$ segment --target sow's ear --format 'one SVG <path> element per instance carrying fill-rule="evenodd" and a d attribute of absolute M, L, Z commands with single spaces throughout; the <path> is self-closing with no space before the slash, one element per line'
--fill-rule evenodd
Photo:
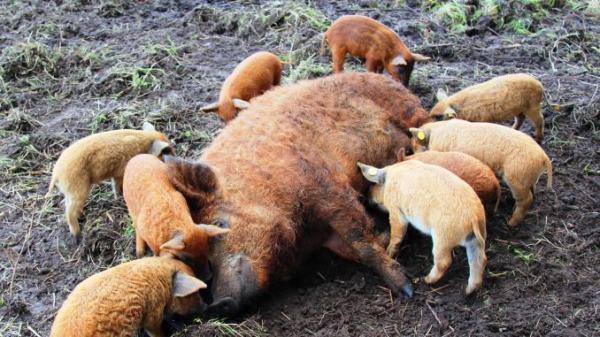
<path fill-rule="evenodd" d="M 178 191 L 182 193 L 186 197 L 203 200 L 207 198 L 207 194 L 214 193 L 218 187 L 218 180 L 212 169 L 207 165 L 200 162 L 194 162 L 173 156 L 165 155 L 163 160 L 167 166 L 167 173 L 170 181 Z"/>
<path fill-rule="evenodd" d="M 181 271 L 177 271 L 174 276 L 173 281 L 173 297 L 185 297 L 190 295 L 202 289 L 208 288 L 204 282 Z"/>
<path fill-rule="evenodd" d="M 357 164 L 360 168 L 363 175 L 368 181 L 381 185 L 385 183 L 386 174 L 385 170 L 381 169 L 378 169 L 372 166 L 371 166 L 358 162 Z"/>

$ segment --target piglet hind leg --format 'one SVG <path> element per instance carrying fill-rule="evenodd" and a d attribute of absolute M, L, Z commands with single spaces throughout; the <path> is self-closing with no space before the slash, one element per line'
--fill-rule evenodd
<path fill-rule="evenodd" d="M 511 217 L 508 223 L 508 227 L 516 227 L 522 221 L 525 216 L 527 211 L 533 203 L 533 194 L 531 189 L 529 186 L 525 187 L 522 183 L 515 182 L 510 179 L 505 179 L 510 188 L 512 193 L 515 200 L 515 208 Z"/>
<path fill-rule="evenodd" d="M 468 283 L 466 290 L 466 295 L 470 295 L 480 288 L 483 282 L 484 269 L 485 269 L 487 262 L 487 258 L 485 252 L 485 246 L 483 246 L 475 239 L 474 234 L 465 241 L 465 245 L 469 266 L 469 271 L 470 273 Z"/>
<path fill-rule="evenodd" d="M 344 48 L 334 47 L 332 47 L 332 51 L 333 71 L 335 73 L 340 73 L 344 71 L 344 66 L 346 51 Z"/>
<path fill-rule="evenodd" d="M 65 195 L 66 216 L 70 231 L 70 232 L 75 239 L 78 244 L 81 240 L 81 229 L 79 223 L 79 218 L 81 214 L 86 200 L 89 194 L 90 190 L 89 185 L 81 184 L 76 189 L 67 191 Z"/>
<path fill-rule="evenodd" d="M 389 217 L 390 223 L 390 239 L 389 243 L 387 247 L 387 254 L 393 258 L 397 255 L 399 247 L 406 233 L 408 226 L 408 224 L 401 215 L 396 212 L 391 212 Z"/>
<path fill-rule="evenodd" d="M 375 270 L 384 280 L 394 293 L 404 293 L 408 298 L 413 296 L 413 288 L 409 280 L 405 277 L 403 267 L 397 262 L 387 255 L 385 249 L 378 242 L 372 230 L 372 226 L 364 208 L 357 199 L 353 190 L 348 187 L 348 191 L 338 190 L 332 191 L 335 187 L 330 190 L 325 202 L 318 205 L 316 211 L 320 219 L 328 223 L 331 227 L 340 237 L 355 253 L 361 263 Z"/>
<path fill-rule="evenodd" d="M 450 266 L 452 262 L 452 251 L 453 247 L 449 245 L 442 239 L 434 233 L 432 233 L 433 248 L 432 253 L 433 253 L 434 265 L 431 270 L 429 274 L 424 279 L 427 284 L 433 284 L 439 281 L 443 277 Z"/>

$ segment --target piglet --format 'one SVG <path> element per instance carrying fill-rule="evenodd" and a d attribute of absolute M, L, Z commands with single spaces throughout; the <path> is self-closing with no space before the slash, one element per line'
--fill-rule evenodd
<path fill-rule="evenodd" d="M 51 329 L 50 337 L 123 337 L 136 336 L 140 326 L 152 337 L 160 337 L 164 336 L 161 326 L 163 315 L 194 315 L 202 313 L 206 307 L 198 291 L 207 287 L 205 283 L 194 277 L 192 270 L 182 262 L 168 257 L 149 257 L 115 266 L 88 278 L 76 286 L 58 311 Z"/>
<path fill-rule="evenodd" d="M 165 135 L 159 132 L 149 123 L 144 123 L 143 130 L 117 130 L 97 133 L 78 140 L 62 152 L 54 167 L 48 192 L 45 197 L 49 198 L 53 189 L 56 184 L 65 197 L 66 211 L 66 216 L 70 231 L 78 242 L 81 238 L 81 232 L 78 219 L 81 214 L 84 205 L 93 184 L 97 184 L 106 179 L 112 178 L 114 192 L 116 197 L 117 191 L 122 189 L 124 171 L 127 163 L 133 156 L 142 153 L 149 153 L 157 157 L 171 150 L 169 141 Z"/>
<path fill-rule="evenodd" d="M 508 185 L 516 202 L 516 207 L 508 223 L 509 226 L 513 227 L 519 224 L 533 203 L 533 195 L 534 187 L 542 173 L 548 173 L 547 188 L 552 189 L 552 163 L 542 148 L 528 135 L 508 127 L 490 123 L 474 123 L 457 119 L 428 123 L 418 128 L 409 129 L 412 134 L 411 143 L 414 152 L 421 152 L 428 149 L 442 152 L 455 151 L 467 154 L 479 160 L 492 169 L 497 176 L 501 177 Z"/>
<path fill-rule="evenodd" d="M 420 162 L 416 160 L 409 160 L 379 169 L 362 163 L 358 163 L 364 177 L 369 181 L 374 183 L 369 192 L 369 200 L 389 213 L 391 232 L 387 253 L 392 256 L 396 254 L 405 234 L 409 223 L 421 232 L 432 237 L 434 265 L 424 281 L 429 284 L 435 283 L 443 277 L 452 262 L 452 249 L 459 245 L 466 248 L 470 270 L 470 275 L 465 294 L 469 295 L 482 286 L 483 274 L 487 261 L 485 252 L 486 220 L 484 208 L 477 195 L 467 183 L 449 171 L 441 167 Z"/>
<path fill-rule="evenodd" d="M 514 129 L 520 129 L 526 117 L 534 123 L 536 130 L 535 138 L 538 143 L 542 140 L 544 128 L 544 117 L 539 106 L 544 93 L 543 85 L 535 78 L 527 74 L 509 74 L 493 78 L 488 81 L 468 87 L 448 97 L 444 90 L 439 89 L 437 95 L 438 103 L 431 109 L 430 116 L 435 120 L 444 120 L 452 118 L 457 118 L 475 122 L 500 122 L 511 118 L 515 118 Z"/>
<path fill-rule="evenodd" d="M 415 62 L 429 60 L 430 58 L 410 51 L 397 34 L 388 27 L 377 21 L 368 17 L 359 15 L 347 15 L 339 18 L 334 22 L 325 33 L 321 45 L 321 55 L 324 51 L 325 41 L 329 44 L 332 54 L 334 73 L 342 72 L 346 53 L 365 59 L 368 71 L 373 72 L 379 72 L 383 67 L 395 79 L 408 86 L 409 81 Z"/>
<path fill-rule="evenodd" d="M 222 119 L 227 122 L 235 118 L 240 110 L 247 108 L 250 105 L 248 101 L 254 97 L 261 95 L 272 87 L 279 85 L 281 81 L 282 67 L 283 62 L 275 55 L 269 52 L 256 52 L 237 65 L 233 71 L 225 81 L 222 86 L 218 102 L 210 104 L 201 108 L 200 111 L 210 111 L 217 110 Z"/>
<path fill-rule="evenodd" d="M 202 224 L 198 225 L 193 222 L 186 199 L 171 183 L 167 171 L 167 165 L 155 157 L 147 154 L 140 154 L 130 160 L 125 170 L 123 194 L 136 231 L 136 254 L 138 258 L 144 255 L 146 244 L 150 247 L 155 256 L 168 253 L 198 268 L 197 270 L 205 270 L 209 247 L 209 239 L 229 232 L 228 228 Z M 170 157 L 165 155 L 165 161 L 169 161 Z"/>

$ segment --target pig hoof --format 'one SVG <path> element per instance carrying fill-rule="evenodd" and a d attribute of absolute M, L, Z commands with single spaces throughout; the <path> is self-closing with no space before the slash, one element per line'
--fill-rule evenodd
<path fill-rule="evenodd" d="M 239 311 L 239 306 L 233 298 L 229 297 L 226 297 L 219 299 L 214 302 L 208 306 L 208 314 L 211 316 L 231 316 L 235 314 Z"/>
<path fill-rule="evenodd" d="M 414 293 L 413 287 L 410 281 L 408 281 L 402 286 L 401 290 L 404 295 L 408 298 L 412 298 Z"/>

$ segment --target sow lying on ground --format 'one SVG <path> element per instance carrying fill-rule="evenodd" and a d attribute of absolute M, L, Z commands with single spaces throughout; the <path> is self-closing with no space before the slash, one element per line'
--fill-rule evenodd
<path fill-rule="evenodd" d="M 93 185 L 109 178 L 113 178 L 113 189 L 116 198 L 117 191 L 122 189 L 124 171 L 128 160 L 140 153 L 149 153 L 155 156 L 159 156 L 170 150 L 169 141 L 165 135 L 156 131 L 150 123 L 144 123 L 144 131 L 134 130 L 119 130 L 103 132 L 85 137 L 77 141 L 64 150 L 55 164 L 49 189 L 45 197 L 48 197 L 56 184 L 65 197 L 66 215 L 71 234 L 79 241 L 81 237 L 81 233 L 78 219 L 81 214 L 83 207 Z"/>
<path fill-rule="evenodd" d="M 470 294 L 481 287 L 485 267 L 487 260 L 485 252 L 486 224 L 485 211 L 477 195 L 467 183 L 449 171 L 438 166 L 426 164 L 416 160 L 409 160 L 379 169 L 362 163 L 358 163 L 365 178 L 375 184 L 369 192 L 369 199 L 388 212 L 391 230 L 387 251 L 390 256 L 395 256 L 406 232 L 409 223 L 423 233 L 432 236 L 434 265 L 424 281 L 429 284 L 435 283 L 441 279 L 451 264 L 453 248 L 460 245 L 466 248 L 470 269 L 470 274 L 466 294 Z"/>
<path fill-rule="evenodd" d="M 196 163 L 184 160 L 171 160 L 167 162 L 173 183 L 190 202 L 194 221 L 198 223 L 226 222 L 230 229 L 228 235 L 210 248 L 210 260 L 214 270 L 211 313 L 230 316 L 275 282 L 289 277 L 300 263 L 333 236 L 339 236 L 366 265 L 374 269 L 395 293 L 413 294 L 410 282 L 404 275 L 402 266 L 387 255 L 384 248 L 376 241 L 372 221 L 359 200 L 359 194 L 368 186 L 356 167 L 357 160 L 384 166 L 394 162 L 398 149 L 409 145 L 408 128 L 429 121 L 427 114 L 416 97 L 400 84 L 385 76 L 371 73 L 345 73 L 276 88 L 252 100 L 250 107 L 225 127 Z"/>
<path fill-rule="evenodd" d="M 528 135 L 505 126 L 489 123 L 473 123 L 456 119 L 425 124 L 421 129 L 411 128 L 412 136 L 411 144 L 415 152 L 420 152 L 426 149 L 445 152 L 450 151 L 456 151 L 466 153 L 488 165 L 491 169 L 507 183 L 516 202 L 516 206 L 508 225 L 515 226 L 520 223 L 533 202 L 533 193 L 534 187 L 543 171 L 548 173 L 547 187 L 550 189 L 552 185 L 552 163 L 542 148 Z"/>
<path fill-rule="evenodd" d="M 191 269 L 182 262 L 168 257 L 150 257 L 125 263 L 91 276 L 75 287 L 58 312 L 52 327 L 50 337 L 124 337 L 137 336 L 138 329 L 142 327 L 153 337 L 164 337 L 161 327 L 164 314 L 193 315 L 201 313 L 206 307 L 198 291 L 207 287 L 205 283 L 194 277 Z"/>

